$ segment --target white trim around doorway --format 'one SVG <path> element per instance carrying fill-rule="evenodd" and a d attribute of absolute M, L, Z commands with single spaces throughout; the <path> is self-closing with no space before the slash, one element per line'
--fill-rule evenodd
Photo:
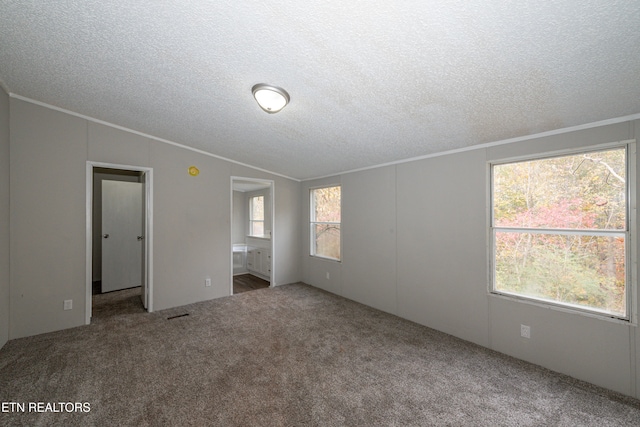
<path fill-rule="evenodd" d="M 93 176 L 94 168 L 100 168 L 126 170 L 143 172 L 145 175 L 145 211 L 146 215 L 145 222 L 145 258 L 144 273 L 147 303 L 147 312 L 153 312 L 153 168 L 108 163 L 88 161 L 86 169 L 86 285 L 85 314 L 85 324 L 90 324 L 92 312 L 92 269 L 93 253 L 92 249 L 93 239 L 92 233 L 93 221 Z"/>
<path fill-rule="evenodd" d="M 275 181 L 268 179 L 253 178 L 238 176 L 230 176 L 230 232 L 229 236 L 230 240 L 229 250 L 233 252 L 233 231 L 234 205 L 233 201 L 234 181 L 239 181 L 261 183 L 267 184 L 270 189 L 270 195 L 271 233 L 270 245 L 271 255 L 271 275 L 269 279 L 270 287 L 276 287 L 276 266 L 275 241 L 276 237 L 275 204 Z M 229 283 L 230 289 L 229 294 L 233 296 L 233 254 L 231 252 L 230 266 L 230 279 Z"/>

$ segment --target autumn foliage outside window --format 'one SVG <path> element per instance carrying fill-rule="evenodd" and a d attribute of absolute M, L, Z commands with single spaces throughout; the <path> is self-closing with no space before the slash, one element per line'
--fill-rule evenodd
<path fill-rule="evenodd" d="M 597 312 L 621 318 L 628 318 L 627 242 L 628 238 L 627 197 L 627 150 L 620 148 L 514 163 L 492 165 L 492 233 L 494 253 L 492 290 L 497 293 L 514 295 Z"/>
<path fill-rule="evenodd" d="M 311 208 L 311 221 L 310 225 L 311 231 L 311 255 L 337 260 L 341 260 L 341 240 L 340 236 L 341 218 L 341 186 L 333 186 L 331 187 L 319 188 L 310 190 Z"/>

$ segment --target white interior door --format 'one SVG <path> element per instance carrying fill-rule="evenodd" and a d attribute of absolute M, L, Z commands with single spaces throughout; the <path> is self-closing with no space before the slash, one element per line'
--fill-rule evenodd
<path fill-rule="evenodd" d="M 143 183 L 102 180 L 102 292 L 106 292 L 134 287 L 142 285 L 142 274 L 144 234 L 143 219 Z"/>

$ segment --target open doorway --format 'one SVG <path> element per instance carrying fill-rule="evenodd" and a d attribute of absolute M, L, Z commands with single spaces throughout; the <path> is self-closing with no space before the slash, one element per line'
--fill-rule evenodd
<path fill-rule="evenodd" d="M 100 163 L 88 162 L 87 167 L 87 281 L 86 316 L 85 323 L 89 324 L 93 316 L 102 317 L 122 312 L 143 311 L 152 311 L 151 251 L 152 231 L 152 169 Z"/>
<path fill-rule="evenodd" d="M 239 177 L 231 177 L 231 231 L 232 273 L 230 293 L 235 294 L 268 287 L 275 285 L 274 276 L 273 250 L 274 232 L 274 185 L 273 181 Z"/>

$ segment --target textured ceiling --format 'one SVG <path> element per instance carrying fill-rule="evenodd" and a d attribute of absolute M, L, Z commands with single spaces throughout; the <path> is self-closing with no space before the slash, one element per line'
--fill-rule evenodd
<path fill-rule="evenodd" d="M 404 1 L 282 0 L 277 1 L 249 0 L 185 1 L 77 0 L 37 1 L 0 1 L 0 78 L 11 93 L 298 179 L 322 176 L 447 150 L 640 113 L 640 2 L 636 0 L 478 1 L 408 0 Z M 252 99 L 251 87 L 260 82 L 281 86 L 291 94 L 291 103 L 276 115 L 265 114 Z"/>

